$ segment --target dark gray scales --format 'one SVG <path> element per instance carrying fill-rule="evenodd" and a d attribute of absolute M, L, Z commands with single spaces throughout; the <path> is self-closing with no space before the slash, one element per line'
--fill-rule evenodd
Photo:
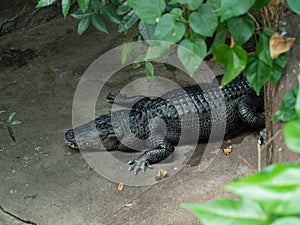
<path fill-rule="evenodd" d="M 99 137 L 107 150 L 148 149 L 138 158 L 129 162 L 130 168 L 136 174 L 140 169 L 144 171 L 146 167 L 154 163 L 158 163 L 165 159 L 173 152 L 179 141 L 182 144 L 188 144 L 193 141 L 196 137 L 190 134 L 197 134 L 197 141 L 208 140 L 211 135 L 218 137 L 219 133 L 218 129 L 212 129 L 226 124 L 225 135 L 229 137 L 242 130 L 247 129 L 262 130 L 265 125 L 265 119 L 263 105 L 263 95 L 257 96 L 244 76 L 240 76 L 221 89 L 218 84 L 205 84 L 195 85 L 179 89 L 172 90 L 157 98 L 151 99 L 149 97 L 139 96 L 128 97 L 124 95 L 109 94 L 107 97 L 108 102 L 120 105 L 126 107 L 131 107 L 127 110 L 121 110 L 108 114 L 100 116 L 90 123 L 75 129 L 76 137 L 75 136 L 73 130 L 68 130 L 64 137 L 71 147 L 82 147 L 87 142 L 99 141 Z M 94 125 L 97 128 L 92 132 L 88 129 Z M 222 76 L 217 76 L 216 80 L 220 82 Z"/>

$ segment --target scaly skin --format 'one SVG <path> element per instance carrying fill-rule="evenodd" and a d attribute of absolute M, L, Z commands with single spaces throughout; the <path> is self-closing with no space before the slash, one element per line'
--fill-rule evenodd
<path fill-rule="evenodd" d="M 165 159 L 174 151 L 174 147 L 179 143 L 187 144 L 194 140 L 193 133 L 199 134 L 197 140 L 206 140 L 212 135 L 218 136 L 218 131 L 212 131 L 211 108 L 218 116 L 213 122 L 216 127 L 221 126 L 226 118 L 226 126 L 225 135 L 230 136 L 246 128 L 252 128 L 258 130 L 263 129 L 265 125 L 265 119 L 263 109 L 263 95 L 257 96 L 244 76 L 240 76 L 234 80 L 223 88 L 219 90 L 218 85 L 206 84 L 201 86 L 197 85 L 171 91 L 158 98 L 152 99 L 141 96 L 128 97 L 124 95 L 109 94 L 107 97 L 108 102 L 117 104 L 125 107 L 133 105 L 132 110 L 122 110 L 100 116 L 93 121 L 76 129 L 75 127 L 76 139 L 72 128 L 65 133 L 65 138 L 71 148 L 84 147 L 86 143 L 94 143 L 99 142 L 99 136 L 106 150 L 112 150 L 116 149 L 120 150 L 137 149 L 149 149 L 142 154 L 139 158 L 130 161 L 130 168 L 136 175 L 140 169 L 144 171 L 146 167 L 154 163 L 158 163 Z M 220 106 L 220 100 L 225 104 L 226 110 Z M 217 76 L 219 82 L 222 76 Z M 92 130 L 91 126 L 97 127 Z"/>

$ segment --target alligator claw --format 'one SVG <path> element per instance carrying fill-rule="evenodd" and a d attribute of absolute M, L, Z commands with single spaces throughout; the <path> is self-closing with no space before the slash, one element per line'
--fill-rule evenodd
<path fill-rule="evenodd" d="M 139 170 L 143 170 L 142 171 L 144 174 L 147 167 L 151 169 L 153 168 L 149 163 L 149 161 L 142 158 L 139 158 L 135 160 L 131 160 L 127 163 L 130 165 L 131 165 L 128 170 L 131 171 L 133 170 L 133 172 L 136 176 L 137 175 Z"/>
<path fill-rule="evenodd" d="M 106 96 L 106 101 L 109 103 L 113 103 L 117 95 L 117 93 L 108 93 Z"/>
<path fill-rule="evenodd" d="M 259 131 L 258 136 L 258 144 L 260 144 L 261 145 L 266 143 L 266 129 L 263 129 Z"/>

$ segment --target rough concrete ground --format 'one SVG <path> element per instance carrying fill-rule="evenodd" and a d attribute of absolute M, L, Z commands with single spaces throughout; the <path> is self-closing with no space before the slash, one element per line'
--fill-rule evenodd
<path fill-rule="evenodd" d="M 120 192 L 117 187 L 119 185 L 104 178 L 91 169 L 80 153 L 65 147 L 63 136 L 65 131 L 72 126 L 72 102 L 76 87 L 82 75 L 89 65 L 103 53 L 122 43 L 126 40 L 123 36 L 117 33 L 115 26 L 110 26 L 110 35 L 101 34 L 90 28 L 81 38 L 76 35 L 76 21 L 59 19 L 30 30 L 23 30 L 0 38 L 0 50 L 16 49 L 22 51 L 26 49 L 34 49 L 33 57 L 15 59 L 17 56 L 5 58 L 5 63 L 0 64 L 0 77 L 1 81 L 0 92 L 1 99 L 0 108 L 10 112 L 16 111 L 16 119 L 21 120 L 22 124 L 14 128 L 16 134 L 17 144 L 12 143 L 5 130 L 1 130 L 0 143 L 0 225 L 21 224 L 59 225 L 78 224 L 173 224 L 200 224 L 194 215 L 180 207 L 180 203 L 193 202 L 200 202 L 216 198 L 232 196 L 232 194 L 221 190 L 220 186 L 232 180 L 254 172 L 257 167 L 257 160 L 256 141 L 252 133 L 231 140 L 234 144 L 232 153 L 227 156 L 220 153 L 208 168 L 201 173 L 198 169 L 198 165 L 201 159 L 203 145 L 199 145 L 190 162 L 175 175 L 165 181 L 152 186 L 140 187 L 125 186 Z M 133 71 L 129 68 L 125 68 L 109 82 L 104 92 L 115 90 L 121 87 L 125 81 L 132 80 L 134 76 L 144 76 L 142 72 Z M 111 109 L 109 105 L 100 99 L 98 112 L 103 113 Z M 160 74 L 164 73 L 168 77 L 175 76 L 169 71 L 165 71 L 162 65 L 158 65 L 156 69 Z M 21 61 L 20 67 L 10 65 L 9 59 Z M 128 157 L 129 153 L 118 152 L 119 157 Z M 212 63 L 212 71 L 220 71 L 219 67 Z M 129 203 L 133 204 L 129 207 L 123 207 Z M 5 117 L 1 115 L 2 121 Z"/>

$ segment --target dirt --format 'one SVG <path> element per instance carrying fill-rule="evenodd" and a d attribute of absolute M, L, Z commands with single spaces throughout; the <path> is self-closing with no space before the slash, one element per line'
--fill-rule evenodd
<path fill-rule="evenodd" d="M 220 190 L 221 185 L 256 171 L 257 165 L 256 141 L 253 133 L 244 135 L 233 142 L 233 151 L 230 155 L 219 154 L 205 172 L 199 172 L 197 166 L 197 154 L 193 155 L 194 160 L 175 175 L 165 181 L 153 186 L 136 187 L 126 186 L 121 192 L 117 188 L 118 184 L 104 178 L 94 171 L 79 152 L 67 148 L 64 144 L 64 132 L 72 126 L 72 103 L 77 85 L 82 75 L 92 62 L 102 54 L 131 39 L 130 37 L 118 34 L 114 25 L 108 26 L 110 35 L 102 34 L 91 28 L 81 37 L 76 36 L 77 21 L 70 19 L 58 19 L 31 29 L 23 29 L 0 38 L 0 77 L 1 81 L 0 92 L 1 99 L 0 108 L 9 112 L 16 112 L 15 118 L 23 122 L 14 128 L 17 143 L 12 141 L 5 130 L 1 130 L 0 143 L 0 206 L 0 225 L 15 224 L 39 224 L 44 225 L 67 224 L 199 224 L 198 219 L 189 212 L 179 207 L 182 202 L 197 202 L 234 195 Z M 108 113 L 110 106 L 102 97 L 109 92 L 116 91 L 129 81 L 145 76 L 142 68 L 135 71 L 129 66 L 113 76 L 100 94 L 96 113 Z M 171 72 L 161 64 L 155 64 L 155 71 L 169 79 L 177 81 L 181 84 L 186 84 L 190 81 L 179 71 Z M 223 69 L 220 65 L 208 62 L 215 73 L 221 73 Z M 116 153 L 120 158 L 127 157 L 125 152 Z M 7 113 L 1 115 L 2 121 L 6 119 Z M 128 203 L 134 204 L 130 207 L 123 206 Z M 198 148 L 201 156 L 201 145 Z"/>

